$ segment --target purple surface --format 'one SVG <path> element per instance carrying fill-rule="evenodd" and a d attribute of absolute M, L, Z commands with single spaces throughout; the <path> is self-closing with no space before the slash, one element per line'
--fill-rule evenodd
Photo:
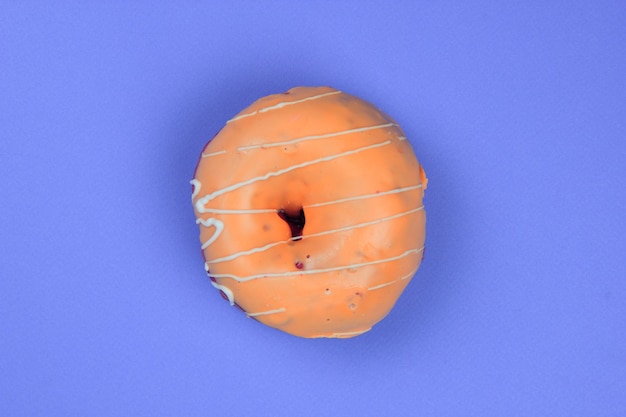
<path fill-rule="evenodd" d="M 206 2 L 4 2 L 0 9 L 0 416 L 174 416 L 384 416 L 626 416 L 626 6 L 620 1 L 580 2 L 402 2 Z M 367 334 L 351 340 L 305 340 L 286 335 L 250 320 L 223 301 L 204 274 L 188 184 L 203 145 L 228 119 L 255 99 L 299 85 L 330 85 L 373 102 L 395 118 L 405 129 L 430 178 L 425 200 L 428 216 L 427 254 L 420 270 L 390 315 Z"/>

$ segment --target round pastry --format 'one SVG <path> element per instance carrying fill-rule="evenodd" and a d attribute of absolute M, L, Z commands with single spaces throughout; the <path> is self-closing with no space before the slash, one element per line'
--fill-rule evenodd
<path fill-rule="evenodd" d="M 402 130 L 395 121 L 368 102 L 329 87 L 299 87 L 260 99 L 231 119 L 203 150 L 192 182 L 192 200 L 200 231 L 200 238 L 206 269 L 214 286 L 230 304 L 239 307 L 246 315 L 267 325 L 300 337 L 351 337 L 364 333 L 386 316 L 417 270 L 423 257 L 425 236 L 425 214 L 422 198 L 428 180 Z"/>

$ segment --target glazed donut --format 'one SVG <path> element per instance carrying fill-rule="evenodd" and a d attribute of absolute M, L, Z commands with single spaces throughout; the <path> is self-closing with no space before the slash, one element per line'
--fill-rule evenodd
<path fill-rule="evenodd" d="M 206 269 L 213 285 L 231 305 L 239 307 L 246 315 L 267 325 L 297 336 L 346 338 L 364 333 L 387 315 L 417 270 L 423 257 L 425 236 L 425 211 L 422 201 L 427 182 L 426 176 L 402 130 L 395 121 L 368 102 L 329 87 L 297 87 L 286 92 L 261 98 L 232 118 L 203 149 L 192 182 L 192 197 Z"/>

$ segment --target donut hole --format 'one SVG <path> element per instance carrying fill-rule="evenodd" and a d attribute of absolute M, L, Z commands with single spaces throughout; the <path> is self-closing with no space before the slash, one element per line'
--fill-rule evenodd
<path fill-rule="evenodd" d="M 294 241 L 301 240 L 302 238 L 303 229 L 305 225 L 305 216 L 303 208 L 301 207 L 295 209 L 284 209 L 282 208 L 277 211 L 278 216 L 284 221 L 286 222 L 290 229 L 291 236 Z"/>

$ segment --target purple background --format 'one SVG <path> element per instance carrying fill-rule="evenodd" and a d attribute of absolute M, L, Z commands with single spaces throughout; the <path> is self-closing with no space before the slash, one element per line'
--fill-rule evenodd
<path fill-rule="evenodd" d="M 231 0 L 220 2 L 5 2 L 0 3 L 0 410 L 1 416 L 327 416 L 626 416 L 626 4 L 622 1 L 516 2 L 482 1 L 402 2 L 363 1 L 261 2 Z M 431 180 L 425 198 L 428 216 L 427 252 L 423 265 L 390 315 L 367 334 L 350 340 L 305 340 L 257 324 L 223 302 L 204 274 L 188 186 L 202 146 L 227 120 L 257 98 L 299 85 L 330 85 L 373 102 L 397 119 L 406 131 Z"/>

